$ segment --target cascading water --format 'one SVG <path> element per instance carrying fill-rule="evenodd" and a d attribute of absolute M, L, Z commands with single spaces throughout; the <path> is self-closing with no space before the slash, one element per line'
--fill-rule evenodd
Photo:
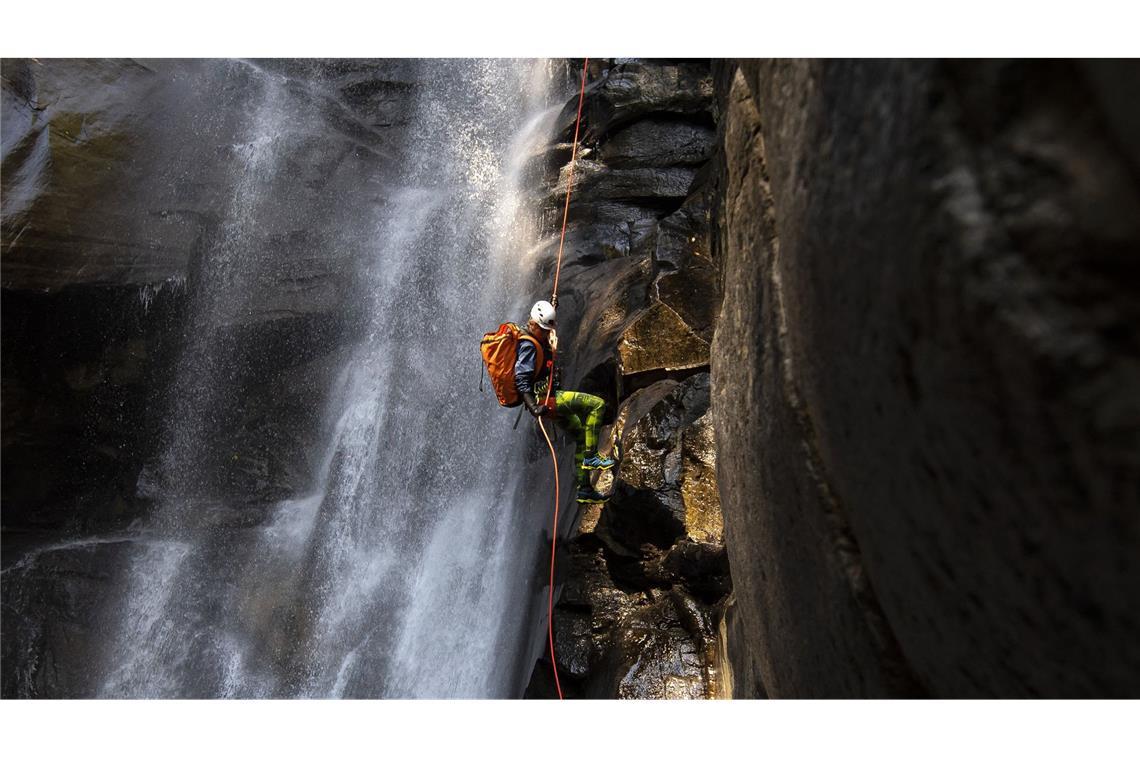
<path fill-rule="evenodd" d="M 369 265 L 360 274 L 367 326 L 326 399 L 326 451 L 314 459 L 314 490 L 280 502 L 251 530 L 237 531 L 212 524 L 201 497 L 212 432 L 227 423 L 218 394 L 235 384 L 233 344 L 219 337 L 219 327 L 240 318 L 245 296 L 263 277 L 273 257 L 252 248 L 262 225 L 289 195 L 276 178 L 302 145 L 306 114 L 289 105 L 282 80 L 266 73 L 242 143 L 234 147 L 233 192 L 227 213 L 196 276 L 186 345 L 176 382 L 165 455 L 160 463 L 161 503 L 132 560 L 116 633 L 107 652 L 101 696 L 519 697 L 536 650 L 536 577 L 550 505 L 541 483 L 522 484 L 522 450 L 531 443 L 527 429 L 511 430 L 515 415 L 499 409 L 492 394 L 478 394 L 477 337 L 505 319 L 522 319 L 534 295 L 534 262 L 527 259 L 539 232 L 528 202 L 527 159 L 546 142 L 557 108 L 550 108 L 550 66 L 528 61 L 429 61 L 421 64 L 416 102 L 400 164 L 388 180 L 382 211 L 362 219 L 340 210 L 339 222 L 370 241 Z"/>

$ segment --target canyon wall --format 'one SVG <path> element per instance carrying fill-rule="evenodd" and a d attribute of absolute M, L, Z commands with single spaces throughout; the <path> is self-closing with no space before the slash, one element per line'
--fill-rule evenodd
<path fill-rule="evenodd" d="M 712 349 L 712 409 L 727 546 L 738 608 L 727 633 L 736 696 L 809 697 L 1134 697 L 1140 694 L 1140 467 L 1140 362 L 1138 358 L 1140 191 L 1136 63 L 1109 62 L 747 61 L 717 67 L 724 147 L 715 250 L 725 291 Z"/>
<path fill-rule="evenodd" d="M 195 494 L 196 512 L 209 529 L 234 535 L 263 520 L 271 505 L 312 488 L 324 400 L 360 331 L 358 271 L 372 244 L 347 223 L 386 203 L 382 183 L 399 150 L 415 74 L 408 62 L 50 60 L 3 60 L 3 246 L 2 255 L 4 696 L 92 695 L 96 685 L 86 679 L 113 626 L 115 580 L 127 570 L 132 543 L 127 534 L 174 485 Z M 177 442 L 174 428 L 195 402 L 218 422 L 207 437 L 186 441 L 182 471 L 161 468 L 159 458 Z M 270 133 L 295 149 L 269 177 L 257 173 L 257 154 L 274 148 Z M 179 367 L 212 396 L 200 399 L 178 387 Z M 217 351 L 191 350 L 207 340 Z"/>

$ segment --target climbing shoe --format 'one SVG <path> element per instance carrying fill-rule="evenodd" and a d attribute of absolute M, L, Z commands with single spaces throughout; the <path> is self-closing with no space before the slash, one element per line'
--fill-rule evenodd
<path fill-rule="evenodd" d="M 577 500 L 580 503 L 590 503 L 594 504 L 603 503 L 609 498 L 590 487 L 583 487 L 578 489 Z"/>
<path fill-rule="evenodd" d="M 606 470 L 612 468 L 615 463 L 614 459 L 598 454 L 594 454 L 584 459 L 582 465 L 583 469 L 592 470 Z"/>

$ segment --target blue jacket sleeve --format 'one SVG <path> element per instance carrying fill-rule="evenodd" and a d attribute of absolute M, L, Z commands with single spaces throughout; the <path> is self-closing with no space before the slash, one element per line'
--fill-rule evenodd
<path fill-rule="evenodd" d="M 536 349 L 530 341 L 520 340 L 517 345 L 517 356 L 514 369 L 516 390 L 520 393 L 532 393 L 536 368 Z"/>

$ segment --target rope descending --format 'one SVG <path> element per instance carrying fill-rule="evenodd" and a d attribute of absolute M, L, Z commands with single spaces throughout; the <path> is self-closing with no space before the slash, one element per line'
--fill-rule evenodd
<path fill-rule="evenodd" d="M 539 416 L 538 424 L 548 444 L 551 454 L 555 486 L 554 517 L 553 515 L 548 604 L 548 635 L 550 656 L 557 693 L 560 700 L 564 698 L 559 679 L 555 653 L 553 627 L 553 605 L 555 581 L 555 563 L 560 497 L 559 473 L 555 448 L 542 420 Z M 573 181 L 574 170 L 584 96 L 588 58 L 583 61 L 579 99 L 568 178 L 567 189 L 553 286 L 550 303 L 557 308 L 557 294 Z M 543 403 L 549 408 L 553 384 L 556 356 L 556 347 L 552 346 L 546 396 Z"/>

